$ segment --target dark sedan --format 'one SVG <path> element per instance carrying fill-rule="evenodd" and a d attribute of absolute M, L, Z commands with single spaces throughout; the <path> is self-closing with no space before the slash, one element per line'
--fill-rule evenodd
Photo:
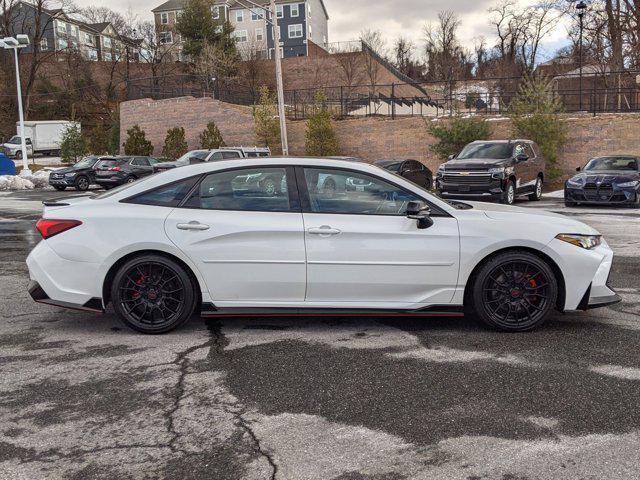
<path fill-rule="evenodd" d="M 409 159 L 410 160 L 381 160 L 374 162 L 375 165 L 385 169 L 391 171 L 424 188 L 429 189 L 433 189 L 433 173 L 424 165 L 418 161 Z"/>
<path fill-rule="evenodd" d="M 128 183 L 132 183 L 140 178 L 145 177 L 154 173 L 153 166 L 159 162 L 152 157 L 138 156 L 130 156 L 126 157 L 120 157 L 102 160 L 96 164 L 96 174 L 95 183 L 107 189 Z"/>
<path fill-rule="evenodd" d="M 565 205 L 572 206 L 583 204 L 628 205 L 636 208 L 640 207 L 640 157 L 627 155 L 615 155 L 595 158 L 589 161 L 585 167 L 576 169 L 579 173 L 567 181 L 565 185 Z"/>

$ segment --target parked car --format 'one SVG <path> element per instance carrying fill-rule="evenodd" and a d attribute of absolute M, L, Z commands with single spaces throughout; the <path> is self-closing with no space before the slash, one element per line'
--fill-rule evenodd
<path fill-rule="evenodd" d="M 540 200 L 542 196 L 543 184 L 545 177 L 545 161 L 537 144 L 529 140 L 503 140 L 501 141 L 478 141 L 470 143 L 456 156 L 450 157 L 449 161 L 441 165 L 437 173 L 436 186 L 439 195 L 444 198 L 496 200 L 512 206 L 517 196 L 527 195 L 530 200 Z"/>
<path fill-rule="evenodd" d="M 375 165 L 393 172 L 427 189 L 433 189 L 433 174 L 430 169 L 420 162 L 412 159 L 404 160 L 390 159 L 388 160 L 380 160 L 373 163 Z"/>
<path fill-rule="evenodd" d="M 80 191 L 87 191 L 91 184 L 95 184 L 96 166 L 100 161 L 112 159 L 114 157 L 89 156 L 84 158 L 72 166 L 64 168 L 57 169 L 51 172 L 49 178 L 49 184 L 59 191 L 63 191 L 67 188 L 74 188 Z"/>
<path fill-rule="evenodd" d="M 133 183 L 139 179 L 150 175 L 154 173 L 154 167 L 157 163 L 157 160 L 151 157 L 143 156 L 128 156 L 105 159 L 101 159 L 96 166 L 96 172 L 95 183 L 107 189 L 122 185 L 126 183 Z"/>
<path fill-rule="evenodd" d="M 594 158 L 587 163 L 584 168 L 577 167 L 578 174 L 566 181 L 564 191 L 565 205 L 572 206 L 583 204 L 593 204 L 626 205 L 640 209 L 640 157 L 629 155 L 614 155 Z"/>
<path fill-rule="evenodd" d="M 165 162 L 157 163 L 154 171 L 159 172 L 188 165 L 207 162 L 243 158 L 267 157 L 271 155 L 270 148 L 246 147 L 230 147 L 221 149 L 209 150 L 194 150 L 187 153 L 174 162 Z"/>
<path fill-rule="evenodd" d="M 50 155 L 59 153 L 63 134 L 70 126 L 75 125 L 80 129 L 80 124 L 76 122 L 64 121 L 24 121 L 25 139 L 27 150 L 29 157 L 35 153 L 40 153 Z M 18 133 L 2 146 L 3 150 L 9 157 L 22 158 L 22 145 L 19 122 L 16 127 Z"/>
<path fill-rule="evenodd" d="M 74 198 L 45 202 L 43 218 L 36 225 L 44 240 L 29 254 L 30 294 L 38 302 L 102 312 L 111 303 L 122 322 L 143 333 L 169 332 L 188 320 L 195 311 L 204 316 L 272 312 L 335 313 L 348 311 L 365 314 L 404 313 L 408 315 L 460 316 L 465 311 L 491 327 L 509 331 L 526 331 L 542 325 L 554 310 L 571 311 L 599 307 L 621 300 L 607 285 L 614 254 L 598 232 L 575 219 L 538 210 L 479 203 L 446 202 L 413 183 L 378 167 L 361 163 L 324 159 L 260 158 L 191 165 L 150 177 L 93 198 Z M 315 187 L 320 174 L 355 177 L 377 186 L 369 192 L 347 192 L 338 196 L 326 195 Z M 274 196 L 257 187 L 237 190 L 238 180 L 254 174 L 287 178 L 285 192 Z"/>

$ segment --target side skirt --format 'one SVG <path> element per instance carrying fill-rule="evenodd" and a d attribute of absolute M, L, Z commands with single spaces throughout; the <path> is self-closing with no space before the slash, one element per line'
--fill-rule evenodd
<path fill-rule="evenodd" d="M 205 318 L 220 317 L 289 317 L 312 316 L 339 317 L 351 316 L 356 317 L 370 316 L 381 317 L 413 316 L 426 317 L 464 317 L 463 305 L 435 305 L 415 310 L 353 309 L 326 308 L 322 309 L 314 308 L 247 308 L 241 307 L 235 308 L 218 308 L 213 303 L 204 302 L 201 307 L 201 316 Z"/>

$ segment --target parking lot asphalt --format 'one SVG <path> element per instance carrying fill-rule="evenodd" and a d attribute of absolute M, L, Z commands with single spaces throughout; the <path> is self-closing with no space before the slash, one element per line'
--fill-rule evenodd
<path fill-rule="evenodd" d="M 165 336 L 139 336 L 121 325 L 113 313 L 95 315 L 36 304 L 27 295 L 28 274 L 24 260 L 39 238 L 33 227 L 42 199 L 62 195 L 54 191 L 0 193 L 0 479 L 112 479 L 117 478 L 367 480 L 426 479 L 634 479 L 640 477 L 640 354 L 640 211 L 591 208 L 567 209 L 556 199 L 519 205 L 567 213 L 594 226 L 603 233 L 617 255 L 611 280 L 625 301 L 615 306 L 579 314 L 555 315 L 544 329 L 525 334 L 506 334 L 484 330 L 466 318 L 244 318 L 205 320 L 195 317 L 181 330 Z"/>

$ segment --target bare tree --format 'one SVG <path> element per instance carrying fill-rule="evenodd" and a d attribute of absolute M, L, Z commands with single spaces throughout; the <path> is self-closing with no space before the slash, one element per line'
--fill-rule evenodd
<path fill-rule="evenodd" d="M 438 14 L 438 20 L 437 24 L 429 23 L 425 25 L 424 30 L 425 51 L 427 64 L 427 74 L 430 80 L 444 80 L 470 76 L 472 68 L 468 53 L 460 45 L 457 33 L 460 26 L 460 21 L 456 14 L 450 11 L 443 11 Z"/>
<path fill-rule="evenodd" d="M 363 61 L 364 67 L 370 86 L 371 93 L 375 95 L 381 68 L 380 60 L 383 60 L 386 56 L 386 43 L 383 38 L 382 33 L 378 30 L 367 30 L 362 31 L 360 35 L 360 39 L 363 45 Z"/>

